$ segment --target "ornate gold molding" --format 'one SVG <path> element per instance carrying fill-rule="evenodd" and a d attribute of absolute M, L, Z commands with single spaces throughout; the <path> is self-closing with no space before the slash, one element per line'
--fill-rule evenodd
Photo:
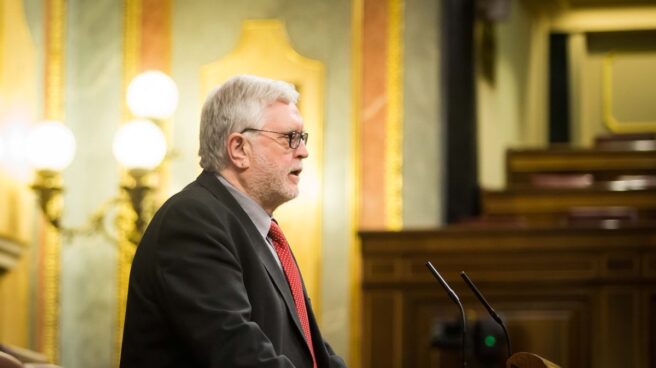
<path fill-rule="evenodd" d="M 24 248 L 26 247 L 25 243 L 13 237 L 13 236 L 0 233 L 0 275 L 12 269 L 18 262 L 22 253 Z"/>
<path fill-rule="evenodd" d="M 65 16 L 66 0 L 47 0 L 46 5 L 46 41 L 45 102 L 45 108 L 44 115 L 46 119 L 50 119 L 62 121 L 64 113 L 63 108 L 64 80 L 64 60 L 65 50 L 64 35 L 66 20 Z"/>
<path fill-rule="evenodd" d="M 41 287 L 43 298 L 43 310 L 41 335 L 42 343 L 42 352 L 47 356 L 50 361 L 59 362 L 59 317 L 60 313 L 59 302 L 60 259 L 61 239 L 57 231 L 49 224 L 44 221 L 43 244 L 43 248 L 41 269 L 43 273 L 43 278 Z"/>
<path fill-rule="evenodd" d="M 119 227 L 117 246 L 117 287 L 116 291 L 117 309 L 117 316 L 115 332 L 114 366 L 119 367 L 123 327 L 125 317 L 130 268 L 136 249 L 128 234 L 134 226 L 134 214 L 124 193 L 121 193 L 124 197 L 118 210 L 117 221 Z M 121 109 L 122 123 L 133 118 L 127 106 L 125 95 L 130 81 L 137 75 L 139 68 L 139 60 L 141 44 L 141 38 L 142 0 L 124 0 L 123 29 L 123 59 L 122 88 L 123 94 Z M 122 172 L 120 181 L 124 183 L 129 179 L 127 173 Z"/>
<path fill-rule="evenodd" d="M 622 121 L 618 120 L 613 111 L 613 75 L 614 63 L 617 56 L 616 52 L 610 52 L 603 58 L 602 73 L 603 73 L 602 80 L 603 108 L 603 112 L 604 120 L 608 128 L 613 132 L 620 133 L 656 131 L 656 121 Z"/>
<path fill-rule="evenodd" d="M 124 0 L 123 27 L 123 63 L 122 84 L 123 96 L 121 108 L 121 124 L 134 118 L 127 105 L 125 97 L 129 83 L 140 73 L 149 70 L 157 70 L 167 73 L 170 67 L 171 19 L 171 0 Z M 122 188 L 120 205 L 117 216 L 117 247 L 117 320 L 115 336 L 116 345 L 115 354 L 115 366 L 119 365 L 130 272 L 136 248 L 135 234 L 141 235 L 143 228 L 135 209 L 130 204 L 133 200 L 125 189 L 134 187 L 136 179 L 147 182 L 157 179 L 155 193 L 147 194 L 145 199 L 147 209 L 141 214 L 146 222 L 150 219 L 155 208 L 154 202 L 159 202 L 164 199 L 169 177 L 169 164 L 165 161 L 153 172 L 139 179 L 124 170 L 120 174 L 120 182 Z M 167 119 L 151 120 L 160 127 L 168 138 L 171 122 Z"/>
<path fill-rule="evenodd" d="M 352 128 L 352 146 L 353 158 L 350 164 L 351 179 L 348 203 L 350 215 L 349 260 L 349 290 L 350 302 L 349 309 L 350 313 L 349 350 L 347 360 L 351 368 L 360 368 L 362 356 L 361 351 L 362 320 L 361 315 L 362 306 L 361 285 L 361 270 L 362 266 L 358 233 L 361 207 L 362 173 L 361 167 L 362 159 L 362 136 L 361 132 L 362 126 L 361 112 L 362 82 L 360 76 L 362 72 L 363 14 L 365 0 L 353 0 L 351 11 L 352 18 L 351 32 L 352 36 L 351 47 L 351 97 L 352 115 L 351 120 Z"/>
<path fill-rule="evenodd" d="M 57 231 L 49 224 L 44 221 L 43 238 L 41 259 L 42 259 L 41 299 L 42 307 L 40 329 L 40 348 L 50 361 L 59 362 L 59 353 L 60 279 L 60 261 L 61 239 Z M 44 113 L 45 119 L 64 121 L 64 69 L 66 9 L 67 4 L 65 0 L 46 0 L 45 52 L 45 74 Z"/>
<path fill-rule="evenodd" d="M 123 29 L 123 57 L 122 66 L 123 70 L 122 81 L 122 89 L 124 97 L 129 83 L 138 73 L 139 58 L 141 45 L 141 36 L 142 0 L 124 0 Z M 127 121 L 132 117 L 124 98 L 122 98 L 122 121 Z"/>
<path fill-rule="evenodd" d="M 388 0 L 388 18 L 387 41 L 388 45 L 386 79 L 388 99 L 387 105 L 385 165 L 385 193 L 386 225 L 389 230 L 400 230 L 403 225 L 403 195 L 402 191 L 403 181 L 403 58 L 403 0 Z"/>

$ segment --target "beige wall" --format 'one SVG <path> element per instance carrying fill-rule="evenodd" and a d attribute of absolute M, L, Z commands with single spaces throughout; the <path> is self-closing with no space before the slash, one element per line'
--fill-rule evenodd
<path fill-rule="evenodd" d="M 512 2 L 510 18 L 496 24 L 494 36 L 497 47 L 494 62 L 495 79 L 492 83 L 478 70 L 477 85 L 478 89 L 479 175 L 482 187 L 497 188 L 505 186 L 504 167 L 505 152 L 509 147 L 530 146 L 544 146 L 548 141 L 548 40 L 550 32 L 567 33 L 568 37 L 571 136 L 573 146 L 590 146 L 596 135 L 611 132 L 605 121 L 603 93 L 604 89 L 602 67 L 609 50 L 616 49 L 619 62 L 633 63 L 631 67 L 616 72 L 615 78 L 622 74 L 622 83 L 617 80 L 612 87 L 616 96 L 624 94 L 623 98 L 614 98 L 614 111 L 656 122 L 652 108 L 654 104 L 647 99 L 629 97 L 654 95 L 653 83 L 656 66 L 653 40 L 656 28 L 656 6 L 620 7 L 568 8 L 565 1 L 559 4 L 524 0 Z M 655 131 L 654 124 L 637 125 L 638 130 Z M 597 46 L 590 48 L 591 32 Z"/>
<path fill-rule="evenodd" d="M 33 215 L 32 206 L 34 199 L 22 185 L 0 173 L 0 241 L 13 249 L 17 249 L 20 253 L 16 264 L 5 272 L 0 271 L 0 343 L 10 344 L 25 347 L 30 346 L 30 311 L 31 305 L 30 301 L 31 291 L 30 283 L 32 267 L 32 239 L 30 219 Z M 1 258 L 9 254 L 0 254 Z"/>
<path fill-rule="evenodd" d="M 439 30 L 440 26 L 441 1 L 427 0 L 405 0 L 404 54 L 404 104 L 403 135 L 404 139 L 403 156 L 403 220 L 404 228 L 415 228 L 436 227 L 442 223 L 442 180 L 443 176 L 442 157 L 443 137 L 442 130 L 440 98 L 440 61 L 441 51 Z"/>
<path fill-rule="evenodd" d="M 507 148 L 530 145 L 543 145 L 546 139 L 547 79 L 546 75 L 547 69 L 548 25 L 546 12 L 519 1 L 512 3 L 511 12 L 508 19 L 493 25 L 492 42 L 496 45 L 492 68 L 493 74 L 492 80 L 483 75 L 481 63 L 482 25 L 478 24 L 476 39 L 478 60 L 477 65 L 477 100 L 479 156 L 479 180 L 483 188 L 499 188 L 505 185 L 505 153 Z"/>
<path fill-rule="evenodd" d="M 18 0 L 7 0 L 0 2 L 0 135 L 3 139 L 0 155 L 0 232 L 0 238 L 21 248 L 22 253 L 18 263 L 7 273 L 0 275 L 0 343 L 4 342 L 24 346 L 29 344 L 30 289 L 29 285 L 31 266 L 30 240 L 31 242 L 33 198 L 25 186 L 27 172 L 23 155 L 16 142 L 23 136 L 28 126 L 34 118 L 37 102 L 35 87 L 36 79 L 36 51 L 25 16 L 22 2 Z"/>
<path fill-rule="evenodd" d="M 574 33 L 569 36 L 570 64 L 576 65 L 576 72 L 572 72 L 571 98 L 573 135 L 575 139 L 574 143 L 581 146 L 593 145 L 594 137 L 601 134 L 618 133 L 637 131 L 656 131 L 656 108 L 652 97 L 656 95 L 656 47 L 653 41 L 656 37 L 656 26 L 654 31 L 622 32 Z M 604 68 L 610 68 L 612 78 L 604 80 Z M 605 100 L 604 94 L 610 92 L 612 96 L 611 100 Z M 610 116 L 605 110 L 609 106 Z M 613 123 L 608 118 L 618 120 Z"/>

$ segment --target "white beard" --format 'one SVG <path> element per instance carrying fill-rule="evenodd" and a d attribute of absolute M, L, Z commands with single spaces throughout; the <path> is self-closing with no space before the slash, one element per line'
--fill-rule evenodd
<path fill-rule="evenodd" d="M 265 155 L 255 152 L 253 157 L 252 166 L 255 170 L 252 177 L 252 182 L 250 186 L 250 193 L 261 205 L 274 209 L 280 205 L 294 198 L 298 195 L 298 187 L 289 181 L 288 177 L 290 173 L 291 168 L 284 168 L 278 166 Z"/>

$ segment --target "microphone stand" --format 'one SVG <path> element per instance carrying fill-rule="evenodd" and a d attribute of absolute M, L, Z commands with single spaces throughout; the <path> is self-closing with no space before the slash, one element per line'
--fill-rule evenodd
<path fill-rule="evenodd" d="M 467 367 L 466 360 L 466 320 L 464 308 L 457 295 L 443 278 L 437 270 L 430 261 L 426 261 L 426 265 L 429 270 L 439 282 L 445 290 L 452 301 L 458 305 L 461 313 L 462 337 L 462 348 L 461 352 L 462 360 L 462 364 L 463 368 Z"/>
<path fill-rule="evenodd" d="M 503 321 L 500 317 L 494 310 L 471 280 L 464 271 L 461 271 L 460 275 L 468 286 L 474 293 L 483 306 L 485 307 L 489 314 L 502 328 L 506 339 L 507 345 L 507 353 L 509 359 L 512 354 L 511 343 L 509 334 Z"/>

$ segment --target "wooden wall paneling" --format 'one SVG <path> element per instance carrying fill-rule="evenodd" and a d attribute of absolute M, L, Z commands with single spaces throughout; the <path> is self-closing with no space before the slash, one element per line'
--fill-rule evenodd
<path fill-rule="evenodd" d="M 392 290 L 384 291 L 373 291 L 366 293 L 363 298 L 363 310 L 367 312 L 363 314 L 363 327 L 365 331 L 374 331 L 377 333 L 368 335 L 363 338 L 363 361 L 364 367 L 396 368 L 402 368 L 401 360 L 403 353 L 401 347 L 401 339 L 404 327 L 401 320 L 402 316 L 402 294 L 398 291 Z"/>
<path fill-rule="evenodd" d="M 580 366 L 570 357 L 577 349 L 576 345 L 580 342 L 573 339 L 572 335 L 578 332 L 579 326 L 575 326 L 576 313 L 566 310 L 557 310 L 541 309 L 539 310 L 519 310 L 506 314 L 509 333 L 515 344 L 515 351 L 530 351 L 552 361 L 556 361 L 565 366 Z"/>
<path fill-rule="evenodd" d="M 641 267 L 642 273 L 645 277 L 649 277 L 651 278 L 656 277 L 656 254 L 646 254 L 641 257 L 643 262 L 642 266 Z"/>
<path fill-rule="evenodd" d="M 558 361 L 565 366 L 590 367 L 590 346 L 588 342 L 591 328 L 591 319 L 588 312 L 593 304 L 591 294 L 580 288 L 562 289 L 557 287 L 535 288 L 528 285 L 521 288 L 484 288 L 488 299 L 503 316 L 508 326 L 515 351 L 533 351 L 553 361 Z M 403 308 L 392 308 L 399 300 L 388 299 L 393 293 L 376 291 L 374 311 L 370 316 L 374 321 L 364 330 L 371 331 L 371 345 L 365 348 L 371 359 L 366 363 L 368 367 L 393 366 L 398 362 L 404 367 L 452 367 L 460 363 L 460 353 L 458 348 L 448 349 L 431 346 L 432 331 L 438 322 L 456 322 L 460 319 L 458 309 L 445 295 L 438 284 L 429 284 L 419 288 L 404 287 L 400 290 Z M 473 324 L 479 319 L 488 319 L 487 313 L 475 298 L 466 289 L 465 285 L 455 280 L 448 281 L 457 290 L 467 311 L 469 326 L 468 336 L 473 337 Z M 398 322 L 401 317 L 405 327 L 400 331 L 393 331 L 394 322 Z M 470 356 L 469 367 L 483 366 Z M 505 341 L 499 341 L 501 348 L 505 350 Z"/>
<path fill-rule="evenodd" d="M 560 189 L 517 188 L 505 190 L 483 191 L 483 214 L 491 216 L 518 216 L 526 220 L 529 225 L 555 225 L 566 226 L 568 213 L 572 208 L 583 207 L 592 208 L 603 207 L 607 208 L 618 207 L 635 209 L 637 216 L 635 222 L 642 221 L 647 222 L 656 220 L 656 189 L 650 189 L 611 191 L 605 188 L 571 189 Z M 623 220 L 629 224 L 629 219 Z"/>
<path fill-rule="evenodd" d="M 639 252 L 621 251 L 607 252 L 603 256 L 601 266 L 601 276 L 609 280 L 616 279 L 634 279 L 640 277 L 641 269 L 641 255 Z"/>
<path fill-rule="evenodd" d="M 642 349 L 639 342 L 640 329 L 639 302 L 640 296 L 635 287 L 607 287 L 602 290 L 602 314 L 600 335 L 602 339 L 601 359 L 598 366 L 604 368 L 618 367 L 622 366 L 631 367 L 644 366 L 641 357 Z"/>
<path fill-rule="evenodd" d="M 404 356 L 404 367 L 449 367 L 460 366 L 461 357 L 459 348 L 447 349 L 432 346 L 432 338 L 438 323 L 448 321 L 459 322 L 460 314 L 457 306 L 447 298 L 438 284 L 434 284 L 430 287 L 411 291 L 405 297 L 407 305 L 405 317 L 409 327 L 405 332 L 404 349 L 409 353 Z M 461 338 L 457 337 L 458 343 Z"/>
<path fill-rule="evenodd" d="M 656 346 L 652 337 L 653 329 L 652 318 L 654 310 L 653 309 L 652 298 L 656 292 L 656 283 L 649 285 L 641 285 L 638 293 L 639 297 L 638 304 L 638 323 L 645 326 L 638 326 L 636 339 L 639 346 L 639 357 L 641 362 L 640 365 L 650 367 L 656 367 L 656 360 L 653 359 L 653 347 Z"/>
<path fill-rule="evenodd" d="M 646 343 L 648 348 L 649 354 L 647 367 L 656 367 L 656 349 L 651 348 L 656 346 L 656 287 L 652 286 L 647 289 L 646 295 L 647 303 L 647 314 L 646 319 L 649 325 L 648 330 L 646 333 Z"/>
<path fill-rule="evenodd" d="M 621 175 L 628 175 L 645 174 L 656 175 L 656 150 L 643 151 L 631 150 L 622 151 L 616 150 L 582 149 L 569 148 L 551 149 L 517 149 L 508 151 L 506 157 L 506 168 L 507 182 L 509 186 L 520 183 L 530 183 L 530 175 L 537 173 L 566 173 L 570 172 L 583 173 L 592 173 L 596 180 L 609 180 Z"/>
<path fill-rule="evenodd" d="M 565 289 L 555 288 L 548 290 L 538 287 L 541 291 L 531 294 L 528 289 L 522 291 L 520 295 L 515 295 L 516 301 L 509 303 L 509 298 L 494 304 L 496 309 L 501 312 L 505 319 L 513 344 L 513 351 L 529 351 L 540 355 L 565 367 L 590 367 L 590 348 L 589 339 L 591 327 L 591 320 L 588 314 L 593 305 L 587 292 L 574 288 Z"/>
<path fill-rule="evenodd" d="M 414 367 L 451 367 L 460 364 L 459 353 L 430 347 L 431 326 L 438 320 L 457 320 L 459 313 L 424 266 L 425 260 L 431 260 L 460 296 L 470 319 L 483 318 L 487 315 L 457 275 L 464 269 L 505 319 L 513 341 L 514 351 L 533 351 L 565 367 L 654 367 L 654 355 L 651 351 L 656 337 L 656 260 L 656 228 L 645 227 L 625 229 L 536 229 L 530 228 L 478 230 L 451 228 L 434 231 L 374 232 L 361 233 L 364 266 L 363 293 L 367 301 L 363 311 L 365 318 L 373 314 L 378 322 L 364 325 L 364 355 L 378 359 L 374 365 L 370 358 L 363 367 L 393 366 Z M 386 345 L 376 346 L 381 338 Z M 375 304 L 370 302 L 372 297 L 378 298 Z"/>

